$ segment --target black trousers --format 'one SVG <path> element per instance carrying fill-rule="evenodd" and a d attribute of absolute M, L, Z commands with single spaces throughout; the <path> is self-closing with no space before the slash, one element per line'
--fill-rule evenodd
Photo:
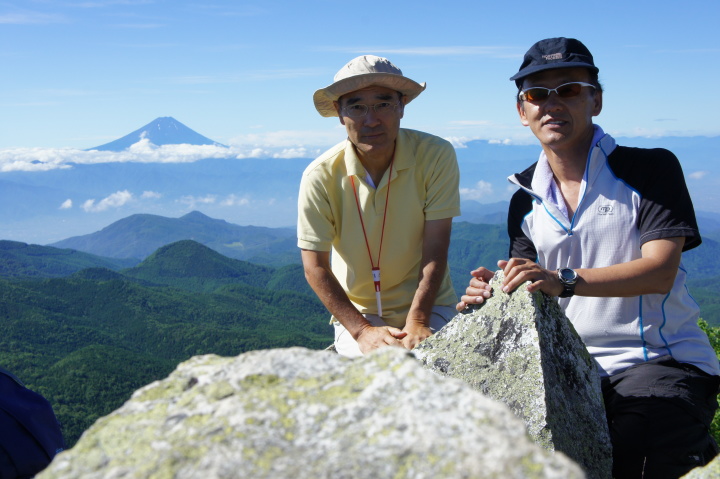
<path fill-rule="evenodd" d="M 654 479 L 677 479 L 696 467 L 706 465 L 718 452 L 718 447 L 708 430 L 718 405 L 717 398 L 720 377 L 710 375 L 693 366 L 680 363 L 669 357 L 663 357 L 628 369 L 613 376 L 602 379 L 602 387 L 613 450 L 613 477 L 617 479 L 635 478 Z"/>

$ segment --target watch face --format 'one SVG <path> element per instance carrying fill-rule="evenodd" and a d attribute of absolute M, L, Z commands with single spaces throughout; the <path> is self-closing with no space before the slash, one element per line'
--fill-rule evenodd
<path fill-rule="evenodd" d="M 577 273 L 573 270 L 569 268 L 563 268 L 559 270 L 559 273 L 561 281 L 568 284 L 572 284 L 576 282 L 577 278 Z"/>

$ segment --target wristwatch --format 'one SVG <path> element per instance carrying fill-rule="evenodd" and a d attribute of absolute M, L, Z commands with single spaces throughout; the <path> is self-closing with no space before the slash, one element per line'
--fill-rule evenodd
<path fill-rule="evenodd" d="M 572 297 L 575 292 L 575 286 L 577 282 L 578 276 L 576 272 L 572 269 L 568 268 L 561 268 L 557 270 L 557 274 L 560 282 L 563 287 L 563 292 L 558 296 L 561 298 L 565 298 Z"/>

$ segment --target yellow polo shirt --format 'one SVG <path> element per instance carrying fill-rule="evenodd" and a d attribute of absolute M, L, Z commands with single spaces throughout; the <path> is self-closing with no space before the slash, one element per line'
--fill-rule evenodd
<path fill-rule="evenodd" d="M 298 206 L 298 246 L 303 249 L 318 251 L 331 251 L 332 270 L 352 302 L 362 314 L 378 314 L 370 260 L 351 180 L 353 176 L 373 261 L 377 265 L 388 184 L 388 169 L 376 189 L 366 183 L 366 172 L 349 140 L 345 140 L 326 152 L 307 167 L 301 179 Z M 438 137 L 414 130 L 400 129 L 396 144 L 380 263 L 381 276 L 383 319 L 390 325 L 402 328 L 417 288 L 425 221 L 459 216 L 459 172 L 455 151 L 450 143 Z M 447 269 L 435 301 L 435 305 L 454 305 L 457 301 Z"/>

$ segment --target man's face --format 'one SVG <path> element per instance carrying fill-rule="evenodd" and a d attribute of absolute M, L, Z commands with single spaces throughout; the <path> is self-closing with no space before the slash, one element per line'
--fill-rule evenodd
<path fill-rule="evenodd" d="M 587 148 L 593 134 L 593 128 L 592 117 L 598 115 L 602 108 L 602 92 L 590 87 L 583 87 L 580 93 L 576 96 L 568 98 L 560 98 L 554 91 L 545 100 L 534 102 L 526 100 L 517 104 L 518 112 L 523 125 L 529 126 L 542 145 L 554 149 L 561 148 L 578 149 Z M 553 89 L 561 85 L 572 82 L 590 82 L 590 72 L 584 68 L 563 68 L 543 71 L 525 78 L 522 86 L 523 90 L 533 87 L 543 87 Z"/>
<path fill-rule="evenodd" d="M 375 156 L 392 155 L 404 110 L 405 97 L 400 98 L 400 94 L 394 90 L 378 86 L 371 86 L 364 89 L 355 91 L 344 95 L 334 104 L 341 122 L 346 128 L 349 140 L 353 143 L 361 158 L 365 156 Z M 360 117 L 354 117 L 348 116 L 344 108 L 353 105 L 368 105 L 367 115 Z M 389 102 L 394 104 L 400 102 L 399 106 L 392 111 L 385 113 L 377 113 L 372 106 L 383 102 Z"/>

